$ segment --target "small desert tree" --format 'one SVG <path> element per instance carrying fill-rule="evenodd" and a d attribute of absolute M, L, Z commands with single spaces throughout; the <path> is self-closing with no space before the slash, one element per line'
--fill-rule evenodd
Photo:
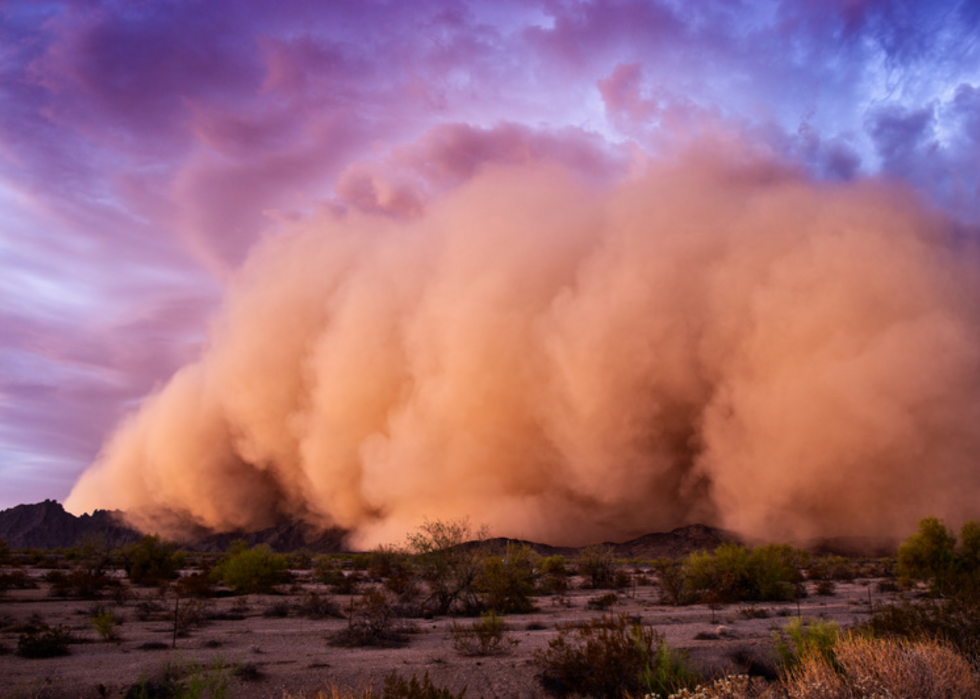
<path fill-rule="evenodd" d="M 232 545 L 227 556 L 214 567 L 212 575 L 237 593 L 269 592 L 278 585 L 286 581 L 288 558 L 282 554 L 275 554 L 268 545 L 262 544 L 249 549 L 245 541 L 236 541 Z"/>
<path fill-rule="evenodd" d="M 481 608 L 475 589 L 475 582 L 481 570 L 481 546 L 488 536 L 484 527 L 474 533 L 467 518 L 447 521 L 426 521 L 414 532 L 407 536 L 407 547 L 416 557 L 416 569 L 429 588 L 429 597 L 424 603 L 424 607 L 435 614 L 446 614 L 453 612 L 474 613 Z"/>
<path fill-rule="evenodd" d="M 899 546 L 897 570 L 900 579 L 907 583 L 919 581 L 927 583 L 935 594 L 946 595 L 965 593 L 975 594 L 980 583 L 980 524 L 970 520 L 962 526 L 960 534 L 960 545 L 957 549 L 957 538 L 937 517 L 928 517 L 919 522 L 917 531 Z"/>
<path fill-rule="evenodd" d="M 535 609 L 532 600 L 535 590 L 535 564 L 539 557 L 527 544 L 515 545 L 508 543 L 504 556 L 487 551 L 482 558 L 479 572 L 475 582 L 477 589 L 483 597 L 486 607 L 498 613 L 526 613 Z"/>
<path fill-rule="evenodd" d="M 591 589 L 605 588 L 613 586 L 615 579 L 616 564 L 614 554 L 610 547 L 603 545 L 595 545 L 582 548 L 576 560 L 576 565 L 579 575 L 584 578 L 584 584 Z"/>
<path fill-rule="evenodd" d="M 175 579 L 186 560 L 186 555 L 178 550 L 175 541 L 162 541 L 158 535 L 148 535 L 138 542 L 125 548 L 122 554 L 124 568 L 132 583 L 139 585 L 153 585 Z"/>

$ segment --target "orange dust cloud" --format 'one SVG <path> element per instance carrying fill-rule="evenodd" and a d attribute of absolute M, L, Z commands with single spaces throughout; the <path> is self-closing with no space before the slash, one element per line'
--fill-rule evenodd
<path fill-rule="evenodd" d="M 233 280 L 200 361 L 181 370 L 120 426 L 66 502 L 75 512 L 103 506 L 124 509 L 147 530 L 187 522 L 220 530 L 264 527 L 284 515 L 351 529 L 359 546 L 400 539 L 424 519 L 469 517 L 497 534 L 567 545 L 619 539 L 692 522 L 710 523 L 769 540 L 838 535 L 904 536 L 924 514 L 962 521 L 980 509 L 980 301 L 978 257 L 948 223 L 900 187 L 875 180 L 841 185 L 815 182 L 744 147 L 694 149 L 602 190 L 556 165 L 489 167 L 409 220 L 379 214 L 326 212 L 260 244 Z"/>

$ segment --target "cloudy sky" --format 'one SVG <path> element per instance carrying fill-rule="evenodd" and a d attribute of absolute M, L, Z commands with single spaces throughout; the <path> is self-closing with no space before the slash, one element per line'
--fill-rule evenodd
<path fill-rule="evenodd" d="M 621 177 L 670 150 L 675 141 L 725 129 L 820 180 L 847 181 L 879 176 L 903 181 L 963 225 L 967 236 L 980 219 L 980 5 L 970 0 L 860 0 L 792 1 L 574 0 L 255 2 L 196 1 L 2 0 L 0 4 L 0 507 L 66 496 L 121 418 L 201 351 L 228 281 L 256 242 L 316 213 L 363 211 L 394 219 L 416 218 L 433 199 L 460 186 L 487 164 L 551 160 L 586 173 L 598 183 Z"/>

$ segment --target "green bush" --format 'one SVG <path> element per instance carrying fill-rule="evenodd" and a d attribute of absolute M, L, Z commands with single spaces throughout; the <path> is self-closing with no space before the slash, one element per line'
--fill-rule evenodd
<path fill-rule="evenodd" d="M 481 620 L 473 622 L 469 625 L 463 625 L 453 622 L 451 634 L 453 649 L 462 655 L 473 656 L 485 656 L 505 654 L 511 650 L 519 641 L 509 637 L 507 624 L 495 612 L 491 611 L 482 615 Z"/>
<path fill-rule="evenodd" d="M 562 555 L 554 555 L 542 559 L 539 563 L 537 585 L 539 593 L 563 595 L 568 590 L 568 572 L 565 559 Z"/>
<path fill-rule="evenodd" d="M 576 566 L 578 574 L 584 579 L 583 583 L 587 588 L 596 589 L 613 587 L 615 582 L 616 562 L 612 549 L 603 545 L 594 545 L 583 548 L 576 559 Z"/>
<path fill-rule="evenodd" d="M 473 588 L 481 595 L 485 607 L 498 613 L 527 613 L 534 610 L 533 597 L 535 590 L 535 563 L 538 557 L 528 545 L 508 545 L 506 553 L 503 557 L 489 552 L 485 553 L 480 561 L 480 566 Z"/>
<path fill-rule="evenodd" d="M 805 622 L 801 619 L 794 619 L 779 632 L 773 633 L 775 650 L 781 665 L 787 672 L 791 672 L 811 656 L 819 656 L 829 663 L 834 664 L 834 648 L 838 638 L 838 628 L 835 622 L 818 620 Z"/>
<path fill-rule="evenodd" d="M 854 564 L 844 557 L 835 555 L 825 555 L 813 561 L 807 569 L 807 576 L 808 580 L 831 581 L 850 581 L 857 577 L 857 572 Z"/>
<path fill-rule="evenodd" d="M 955 536 L 938 518 L 928 517 L 919 522 L 917 532 L 900 545 L 898 553 L 897 572 L 900 580 L 907 585 L 917 582 L 927 583 L 934 594 L 942 596 L 965 593 L 972 595 L 980 594 L 980 524 L 974 521 L 966 522 L 961 529 L 961 544 L 957 549 Z"/>
<path fill-rule="evenodd" d="M 752 549 L 733 543 L 725 543 L 718 547 L 713 554 L 702 551 L 693 553 L 686 558 L 681 568 L 681 592 L 676 597 L 683 602 L 691 602 L 782 601 L 794 599 L 802 594 L 801 584 L 803 577 L 799 569 L 808 563 L 806 553 L 786 545 L 772 544 Z M 664 571 L 661 567 L 662 587 Z"/>
<path fill-rule="evenodd" d="M 944 600 L 927 599 L 914 602 L 907 601 L 897 604 L 877 607 L 869 621 L 864 625 L 864 629 L 876 637 L 905 639 L 915 641 L 937 639 L 951 646 L 976 666 L 980 667 L 980 599 L 963 596 L 957 596 Z"/>
<path fill-rule="evenodd" d="M 186 562 L 186 554 L 178 550 L 177 542 L 161 540 L 157 535 L 146 536 L 137 543 L 126 547 L 122 552 L 124 568 L 132 583 L 138 585 L 157 585 L 177 578 L 180 570 Z"/>
<path fill-rule="evenodd" d="M 97 611 L 95 615 L 91 618 L 91 622 L 98 635 L 106 642 L 119 640 L 118 626 L 120 625 L 120 621 L 112 610 L 107 610 L 103 609 Z"/>
<path fill-rule="evenodd" d="M 427 670 L 420 682 L 414 674 L 408 681 L 401 676 L 395 670 L 386 677 L 380 699 L 463 699 L 466 692 L 465 686 L 457 695 L 446 688 L 439 687 L 431 683 Z M 366 696 L 374 697 L 374 693 L 370 693 Z"/>
<path fill-rule="evenodd" d="M 237 593 L 246 594 L 273 591 L 276 586 L 288 580 L 287 557 L 282 554 L 275 554 L 268 545 L 262 544 L 249 549 L 244 542 L 235 542 L 230 550 L 228 556 L 217 564 L 212 571 L 212 576 Z"/>
<path fill-rule="evenodd" d="M 674 691 L 697 678 L 683 662 L 665 646 L 663 637 L 652 628 L 621 614 L 594 619 L 581 626 L 569 624 L 560 625 L 558 635 L 550 640 L 547 648 L 534 652 L 534 662 L 541 668 L 540 681 L 548 693 L 561 697 L 574 695 L 615 698 L 647 692 Z"/>

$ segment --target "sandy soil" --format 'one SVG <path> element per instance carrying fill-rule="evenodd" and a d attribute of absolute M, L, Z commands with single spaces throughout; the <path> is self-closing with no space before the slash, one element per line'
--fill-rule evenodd
<path fill-rule="evenodd" d="M 37 589 L 8 591 L 0 600 L 0 697 L 122 697 L 134 683 L 159 676 L 167 663 L 203 667 L 198 676 L 228 676 L 227 696 L 249 698 L 282 697 L 284 692 L 311 697 L 330 684 L 352 687 L 379 686 L 392 669 L 407 677 L 428 671 L 435 684 L 467 690 L 466 697 L 543 697 L 531 655 L 556 635 L 555 624 L 588 620 L 602 613 L 586 607 L 588 600 L 606 592 L 581 589 L 575 579 L 564 600 L 540 596 L 535 614 L 507 616 L 511 637 L 518 642 L 506 656 L 465 657 L 452 650 L 452 619 L 410 620 L 415 627 L 404 646 L 389 648 L 344 648 L 330 645 L 326 639 L 347 626 L 346 619 L 309 620 L 290 612 L 286 617 L 267 617 L 269 608 L 286 600 L 296 602 L 307 591 L 327 592 L 323 586 L 308 582 L 294 587 L 289 595 L 253 595 L 246 599 L 230 597 L 209 600 L 213 612 L 239 613 L 240 619 L 213 620 L 177 639 L 172 650 L 173 625 L 164 618 L 137 620 L 138 602 L 160 597 L 154 589 L 132 588 L 130 599 L 121 604 L 51 598 L 43 581 Z M 618 593 L 619 599 L 611 611 L 637 616 L 663 634 L 672 648 L 686 651 L 695 665 L 708 672 L 743 671 L 745 657 L 772 663 L 772 633 L 793 617 L 832 619 L 843 627 L 866 619 L 871 605 L 888 601 L 868 578 L 837 584 L 834 596 L 817 596 L 809 582 L 810 596 L 797 602 L 730 605 L 714 610 L 704 605 L 673 607 L 659 604 L 659 588 L 651 584 Z M 68 625 L 79 642 L 71 644 L 69 656 L 47 659 L 26 659 L 15 655 L 20 627 L 37 614 L 49 625 Z M 91 623 L 92 608 L 101 603 L 123 618 L 117 642 L 102 641 Z M 247 680 L 230 674 L 233 667 L 247 665 L 258 669 L 258 676 Z M 351 598 L 334 594 L 333 599 L 344 608 Z M 44 570 L 28 571 L 40 580 Z M 751 607 L 760 618 L 749 618 Z"/>

